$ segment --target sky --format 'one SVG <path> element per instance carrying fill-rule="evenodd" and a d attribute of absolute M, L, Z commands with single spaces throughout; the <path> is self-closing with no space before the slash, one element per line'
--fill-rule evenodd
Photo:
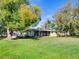
<path fill-rule="evenodd" d="M 36 6 L 40 7 L 41 11 L 42 11 L 42 15 L 41 16 L 42 20 L 39 24 L 39 25 L 43 24 L 46 20 L 48 18 L 52 19 L 52 17 L 57 10 L 64 6 L 65 3 L 66 5 L 67 1 L 68 0 L 30 0 L 30 2 L 32 5 L 36 5 Z M 76 0 L 72 0 L 72 3 L 75 4 Z"/>

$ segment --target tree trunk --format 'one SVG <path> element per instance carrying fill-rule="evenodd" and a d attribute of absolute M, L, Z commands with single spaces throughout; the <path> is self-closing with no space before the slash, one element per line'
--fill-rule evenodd
<path fill-rule="evenodd" d="M 7 39 L 11 39 L 11 36 L 9 28 L 7 28 Z"/>

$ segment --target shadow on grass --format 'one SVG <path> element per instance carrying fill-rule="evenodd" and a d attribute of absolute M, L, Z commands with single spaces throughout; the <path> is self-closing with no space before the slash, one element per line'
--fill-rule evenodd
<path fill-rule="evenodd" d="M 73 38 L 79 38 L 79 35 L 74 35 L 76 36 L 70 36 Z"/>
<path fill-rule="evenodd" d="M 3 40 L 5 38 L 0 38 L 0 40 Z"/>
<path fill-rule="evenodd" d="M 0 40 L 2 40 L 6 38 L 7 37 L 0 36 Z"/>
<path fill-rule="evenodd" d="M 20 40 L 18 39 L 23 40 L 21 39 L 25 40 L 29 39 L 30 40 L 39 40 L 39 38 L 37 37 L 18 37 L 16 38 L 12 38 L 9 40 Z M 0 37 L 0 40 L 6 39 L 6 37 Z"/>
<path fill-rule="evenodd" d="M 18 37 L 11 40 L 17 40 L 21 39 L 25 40 L 29 39 L 30 40 L 39 40 L 39 38 L 35 37 L 23 37 L 25 38 L 21 37 Z"/>

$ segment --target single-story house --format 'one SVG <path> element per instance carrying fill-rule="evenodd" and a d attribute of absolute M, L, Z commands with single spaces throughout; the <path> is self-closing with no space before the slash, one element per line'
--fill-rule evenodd
<path fill-rule="evenodd" d="M 54 32 L 56 31 L 48 30 L 44 30 L 32 29 L 27 29 L 26 31 L 27 35 L 25 36 L 33 37 L 37 37 L 50 36 L 56 36 L 58 35 Z"/>

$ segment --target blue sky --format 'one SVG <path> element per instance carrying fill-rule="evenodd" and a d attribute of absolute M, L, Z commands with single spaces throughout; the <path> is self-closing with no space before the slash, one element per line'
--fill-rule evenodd
<path fill-rule="evenodd" d="M 30 3 L 34 5 L 39 6 L 42 12 L 42 16 L 40 17 L 42 17 L 42 21 L 39 23 L 41 24 L 45 22 L 46 20 L 46 18 L 52 18 L 52 16 L 56 11 L 62 7 L 63 7 L 64 4 L 66 4 L 67 0 L 30 0 Z M 72 3 L 75 3 L 76 0 L 72 0 Z"/>

